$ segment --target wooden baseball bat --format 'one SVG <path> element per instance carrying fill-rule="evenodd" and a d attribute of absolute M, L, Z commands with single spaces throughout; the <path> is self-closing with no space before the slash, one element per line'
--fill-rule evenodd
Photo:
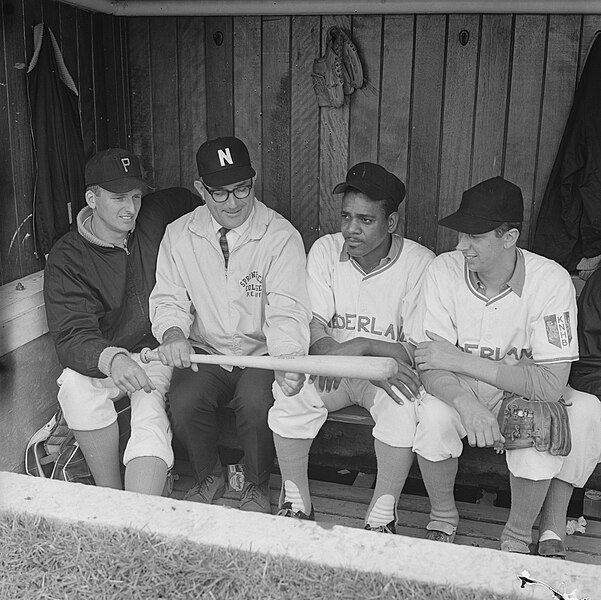
<path fill-rule="evenodd" d="M 397 373 L 397 363 L 393 358 L 385 357 L 321 355 L 310 355 L 298 357 L 282 358 L 267 356 L 208 355 L 203 354 L 193 354 L 189 357 L 192 363 L 205 364 L 213 364 L 240 367 L 245 367 L 301 373 L 336 378 L 346 377 L 351 378 L 374 380 L 386 380 Z M 157 351 L 144 348 L 140 353 L 141 362 L 146 363 L 155 360 L 159 360 Z"/>

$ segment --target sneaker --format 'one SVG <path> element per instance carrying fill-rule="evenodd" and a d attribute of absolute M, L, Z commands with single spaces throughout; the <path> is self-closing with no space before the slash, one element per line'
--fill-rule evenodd
<path fill-rule="evenodd" d="M 271 509 L 269 495 L 269 486 L 268 482 L 264 484 L 258 485 L 247 481 L 242 491 L 239 506 L 240 510 L 266 513 L 271 515 Z"/>
<path fill-rule="evenodd" d="M 387 534 L 396 534 L 395 521 L 393 520 L 387 524 L 375 527 L 373 527 L 368 524 L 365 525 L 364 529 L 370 531 Z"/>
<path fill-rule="evenodd" d="M 184 500 L 207 504 L 213 504 L 215 500 L 219 499 L 224 495 L 226 488 L 225 479 L 223 475 L 209 474 L 201 484 L 197 483 L 184 495 Z"/>
<path fill-rule="evenodd" d="M 426 534 L 425 539 L 433 541 L 441 542 L 446 543 L 453 543 L 455 538 L 456 533 L 448 534 L 442 531 L 433 529 L 431 530 L 427 530 Z"/>
<path fill-rule="evenodd" d="M 277 516 L 279 516 L 297 519 L 315 521 L 313 505 L 311 508 L 310 514 L 308 515 L 301 511 L 294 511 L 291 502 L 285 502 L 277 512 Z"/>
<path fill-rule="evenodd" d="M 553 539 L 549 539 L 538 543 L 536 550 L 536 553 L 541 556 L 552 558 L 563 559 L 565 560 L 566 556 L 566 549 L 564 544 L 561 540 Z"/>

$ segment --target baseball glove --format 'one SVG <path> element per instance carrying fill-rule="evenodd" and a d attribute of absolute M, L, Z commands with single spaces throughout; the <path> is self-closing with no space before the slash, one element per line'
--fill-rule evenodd
<path fill-rule="evenodd" d="M 335 26 L 329 28 L 326 39 L 326 51 L 324 56 L 314 60 L 312 74 L 313 87 L 316 94 L 319 106 L 331 106 L 337 108 L 342 106 L 344 102 L 344 95 L 350 94 L 363 85 L 363 71 L 356 47 L 350 38 L 341 28 Z"/>
<path fill-rule="evenodd" d="M 571 450 L 571 439 L 568 414 L 563 398 L 556 402 L 544 401 L 532 401 L 518 395 L 506 392 L 502 400 L 498 416 L 498 421 L 501 432 L 505 439 L 504 450 L 512 450 L 533 447 L 540 452 L 547 451 L 552 455 L 567 456 Z"/>
<path fill-rule="evenodd" d="M 362 64 L 356 46 L 350 38 L 342 29 L 338 29 L 337 35 L 341 38 L 341 42 L 343 65 L 343 77 L 344 81 L 343 90 L 346 95 L 353 93 L 355 89 L 360 89 L 363 85 L 363 71 Z"/>

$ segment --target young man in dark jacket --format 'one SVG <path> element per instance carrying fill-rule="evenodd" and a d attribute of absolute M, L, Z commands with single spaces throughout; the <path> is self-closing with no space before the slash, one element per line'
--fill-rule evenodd
<path fill-rule="evenodd" d="M 139 352 L 144 346 L 155 347 L 159 344 L 152 336 L 148 310 L 148 297 L 154 285 L 157 250 L 166 225 L 199 205 L 197 197 L 184 188 L 173 188 L 141 197 L 147 186 L 143 180 L 138 159 L 130 152 L 120 149 L 109 149 L 96 154 L 85 166 L 86 205 L 77 216 L 77 229 L 66 234 L 52 248 L 46 263 L 44 293 L 49 329 L 54 339 L 59 359 L 64 369 L 59 379 L 58 399 L 67 422 L 73 430 L 97 485 L 122 489 L 118 449 L 119 431 L 114 401 L 128 394 L 131 399 L 131 436 L 124 453 L 125 489 L 150 494 L 161 494 L 168 470 L 173 464 L 172 437 L 164 402 L 171 375 L 171 368 L 156 362 L 147 365 L 140 363 Z"/>

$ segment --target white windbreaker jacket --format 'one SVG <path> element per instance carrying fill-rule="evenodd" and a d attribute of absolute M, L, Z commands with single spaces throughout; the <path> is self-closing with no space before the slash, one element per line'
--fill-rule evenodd
<path fill-rule="evenodd" d="M 157 262 L 156 284 L 150 296 L 150 313 L 153 334 L 161 342 L 165 330 L 175 326 L 181 329 L 193 345 L 212 353 L 246 355 L 262 355 L 307 354 L 309 344 L 309 325 L 311 314 L 305 280 L 306 257 L 300 234 L 288 221 L 255 198 L 250 225 L 231 251 L 227 270 L 207 206 L 201 206 L 168 226 L 160 246 Z"/>

